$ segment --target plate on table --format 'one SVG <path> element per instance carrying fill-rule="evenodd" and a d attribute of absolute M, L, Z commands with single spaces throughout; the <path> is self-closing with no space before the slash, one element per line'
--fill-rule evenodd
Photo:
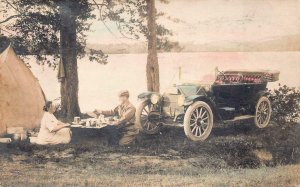
<path fill-rule="evenodd" d="M 95 126 L 85 126 L 85 128 L 98 128 Z"/>
<path fill-rule="evenodd" d="M 77 124 L 72 124 L 71 127 L 83 127 L 83 125 Z"/>
<path fill-rule="evenodd" d="M 99 129 L 104 127 L 108 125 L 106 124 L 100 124 L 102 125 L 90 126 L 84 126 L 84 128 L 90 128 Z"/>

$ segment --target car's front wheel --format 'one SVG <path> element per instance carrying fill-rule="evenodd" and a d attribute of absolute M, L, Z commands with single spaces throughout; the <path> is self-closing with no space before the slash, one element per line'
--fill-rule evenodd
<path fill-rule="evenodd" d="M 184 131 L 186 135 L 190 140 L 197 141 L 202 141 L 206 139 L 210 134 L 213 126 L 213 113 L 209 105 L 206 103 L 202 101 L 198 101 L 189 106 L 185 114 L 184 119 Z"/>
<path fill-rule="evenodd" d="M 136 114 L 136 122 L 139 127 L 141 131 L 147 134 L 154 134 L 158 133 L 160 129 L 159 114 L 159 113 L 154 110 L 155 108 L 153 104 L 148 100 L 146 100 L 142 102 L 137 109 Z"/>

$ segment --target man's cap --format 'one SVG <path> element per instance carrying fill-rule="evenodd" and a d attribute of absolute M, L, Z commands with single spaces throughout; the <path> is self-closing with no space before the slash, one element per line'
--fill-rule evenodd
<path fill-rule="evenodd" d="M 124 96 L 129 97 L 129 91 L 127 90 L 123 90 L 119 92 L 119 97 L 120 97 Z"/>

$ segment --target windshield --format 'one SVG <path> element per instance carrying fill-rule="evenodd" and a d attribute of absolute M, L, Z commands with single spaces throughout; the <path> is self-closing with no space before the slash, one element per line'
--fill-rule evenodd
<path fill-rule="evenodd" d="M 182 94 L 186 95 L 184 96 L 196 95 L 198 93 L 199 89 L 199 88 L 198 86 L 190 85 L 181 85 L 177 87 L 182 91 L 180 92 L 184 92 Z"/>

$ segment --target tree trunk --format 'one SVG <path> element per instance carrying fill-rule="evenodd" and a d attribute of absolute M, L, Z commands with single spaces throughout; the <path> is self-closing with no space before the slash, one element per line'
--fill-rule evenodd
<path fill-rule="evenodd" d="M 65 72 L 65 77 L 61 83 L 61 98 L 62 114 L 65 118 L 69 120 L 76 116 L 80 116 L 80 110 L 78 102 L 78 83 L 77 60 L 76 37 L 76 17 L 72 13 L 72 11 L 70 7 L 72 2 L 68 0 L 61 2 L 60 9 L 61 22 L 60 27 L 60 48 L 61 62 L 63 63 Z"/>
<path fill-rule="evenodd" d="M 148 28 L 148 48 L 147 65 L 146 69 L 147 77 L 147 87 L 148 91 L 152 91 L 159 92 L 159 86 L 160 88 L 159 79 L 159 67 L 157 53 L 157 44 L 156 27 L 157 29 L 156 22 L 156 15 L 155 0 L 146 0 L 147 4 L 147 18 L 148 24 L 147 22 Z"/>

